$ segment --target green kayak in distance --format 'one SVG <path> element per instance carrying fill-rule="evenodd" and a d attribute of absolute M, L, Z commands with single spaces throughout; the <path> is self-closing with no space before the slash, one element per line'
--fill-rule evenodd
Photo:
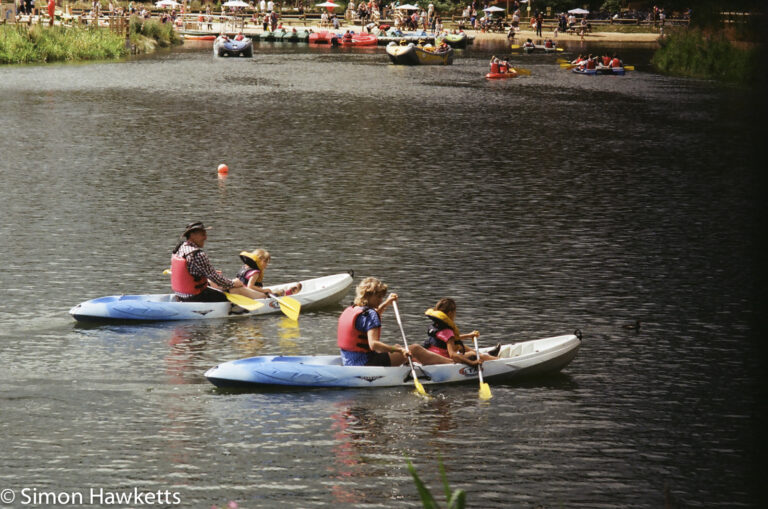
<path fill-rule="evenodd" d="M 293 30 L 279 29 L 274 31 L 268 31 L 253 35 L 253 40 L 264 41 L 287 42 L 308 42 L 310 31 L 302 29 L 300 30 Z"/>

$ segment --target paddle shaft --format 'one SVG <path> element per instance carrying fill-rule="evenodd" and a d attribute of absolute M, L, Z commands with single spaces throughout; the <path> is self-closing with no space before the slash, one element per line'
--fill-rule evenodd
<path fill-rule="evenodd" d="M 396 300 L 392 300 L 393 309 L 402 335 L 404 346 L 407 353 L 408 351 L 408 346 L 406 337 L 400 316 Z M 417 387 L 417 388 L 421 385 L 418 381 L 416 373 L 410 355 L 406 355 L 406 357 L 410 366 L 412 376 Z M 423 388 L 419 391 L 419 392 L 423 391 Z"/>
<path fill-rule="evenodd" d="M 478 347 L 477 336 L 474 336 L 473 338 L 475 349 L 476 354 L 478 362 L 480 362 L 480 355 L 481 355 Z M 477 365 L 478 371 L 479 380 L 481 385 L 484 384 L 482 370 L 482 365 L 481 363 Z"/>

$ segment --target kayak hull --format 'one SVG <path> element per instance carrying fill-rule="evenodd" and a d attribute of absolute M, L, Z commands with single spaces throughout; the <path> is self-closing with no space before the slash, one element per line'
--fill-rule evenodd
<path fill-rule="evenodd" d="M 391 41 L 386 47 L 386 51 L 393 64 L 398 65 L 452 65 L 454 49 L 449 46 L 445 49 L 441 51 L 427 51 L 422 48 L 411 43 L 404 45 L 399 45 Z"/>
<path fill-rule="evenodd" d="M 501 79 L 514 78 L 518 76 L 518 72 L 514 71 L 504 73 L 496 72 L 490 72 L 485 75 L 485 78 L 494 80 L 497 79 Z"/>
<path fill-rule="evenodd" d="M 345 39 L 342 37 L 339 39 L 339 43 L 343 46 L 374 46 L 378 45 L 378 39 L 376 35 L 362 33 L 360 34 L 354 33 L 350 39 Z"/>
<path fill-rule="evenodd" d="M 319 32 L 314 32 L 309 34 L 308 41 L 311 44 L 319 44 L 338 45 L 339 43 L 340 36 L 334 32 L 326 31 L 321 31 Z"/>
<path fill-rule="evenodd" d="M 219 36 L 214 42 L 214 48 L 213 46 L 214 55 L 220 57 L 244 57 L 249 58 L 253 56 L 253 44 L 251 38 L 245 38 L 239 41 L 232 39 L 225 39 Z"/>
<path fill-rule="evenodd" d="M 577 74 L 588 75 L 624 75 L 626 70 L 622 67 L 610 68 L 582 69 L 577 67 L 572 69 L 572 73 L 573 72 Z"/>
<path fill-rule="evenodd" d="M 176 299 L 174 294 L 148 294 L 144 295 L 113 295 L 90 300 L 74 306 L 69 312 L 77 321 L 102 323 L 109 322 L 147 322 L 231 318 L 280 313 L 279 302 L 272 298 L 258 299 L 264 306 L 252 311 L 248 311 L 227 301 L 219 302 L 181 302 Z M 308 310 L 326 307 L 337 304 L 347 292 L 352 284 L 352 274 L 343 273 L 301 281 L 302 287 L 300 292 L 290 296 L 300 302 L 303 310 Z M 289 288 L 295 283 L 286 283 L 279 285 L 270 285 L 274 291 Z"/>
<path fill-rule="evenodd" d="M 441 39 L 449 45 L 455 48 L 466 48 L 468 43 L 468 38 L 466 34 L 462 32 L 458 34 L 447 34 Z"/>
<path fill-rule="evenodd" d="M 357 388 L 405 386 L 413 384 L 409 365 L 393 367 L 367 366 L 343 366 L 339 355 L 320 355 L 315 356 L 260 356 L 226 362 L 212 368 L 205 373 L 205 377 L 213 384 L 219 387 L 305 387 L 328 388 L 336 387 Z M 581 345 L 581 333 L 577 331 L 573 334 L 504 345 L 500 351 L 500 359 L 483 363 L 483 379 L 490 382 L 507 382 L 521 378 L 546 375 L 561 371 L 574 359 Z M 418 380 L 424 385 L 478 382 L 477 368 L 461 364 L 423 365 L 415 364 Z"/>

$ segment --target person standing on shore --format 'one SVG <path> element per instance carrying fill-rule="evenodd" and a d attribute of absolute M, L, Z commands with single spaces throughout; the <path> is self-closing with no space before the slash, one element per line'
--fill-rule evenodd
<path fill-rule="evenodd" d="M 55 7 L 56 5 L 55 0 L 48 0 L 47 9 L 48 9 L 49 21 L 49 26 L 53 27 L 54 25 L 55 11 Z"/>
<path fill-rule="evenodd" d="M 543 13 L 541 11 L 537 13 L 536 20 L 536 35 L 540 37 L 542 36 L 543 17 Z"/>

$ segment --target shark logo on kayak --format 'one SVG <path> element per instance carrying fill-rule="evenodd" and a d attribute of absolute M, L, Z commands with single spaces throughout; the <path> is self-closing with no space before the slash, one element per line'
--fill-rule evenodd
<path fill-rule="evenodd" d="M 370 383 L 371 383 L 379 379 L 384 377 L 382 376 L 360 376 L 356 377 L 367 381 Z"/>
<path fill-rule="evenodd" d="M 477 377 L 478 375 L 478 371 L 476 367 L 472 366 L 468 366 L 461 368 L 459 371 L 460 374 L 467 377 Z"/>
<path fill-rule="evenodd" d="M 213 311 L 214 310 L 211 309 L 207 310 L 194 310 L 193 312 L 197 314 L 199 314 L 203 316 Z"/>

